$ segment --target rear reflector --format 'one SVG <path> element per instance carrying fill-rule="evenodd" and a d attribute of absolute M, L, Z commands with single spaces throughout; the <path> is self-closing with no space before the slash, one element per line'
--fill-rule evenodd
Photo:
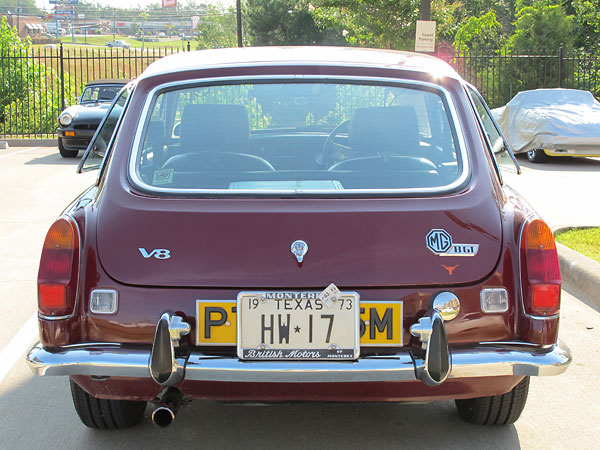
<path fill-rule="evenodd" d="M 480 298 L 481 308 L 483 312 L 488 313 L 502 313 L 508 311 L 508 294 L 505 288 L 489 288 L 481 290 L 480 294 Z"/>
<path fill-rule="evenodd" d="M 553 234 L 547 224 L 539 219 L 535 219 L 524 226 L 521 238 L 521 273 L 524 304 L 525 310 L 528 314 L 540 316 L 556 315 L 559 311 L 560 301 L 561 279 L 559 261 Z"/>
<path fill-rule="evenodd" d="M 94 289 L 90 295 L 90 312 L 98 314 L 114 314 L 118 309 L 118 294 L 116 290 L 108 289 Z"/>
<path fill-rule="evenodd" d="M 60 316 L 72 314 L 74 308 L 77 289 L 78 268 L 79 260 L 79 237 L 77 227 L 70 219 L 59 218 L 51 227 L 47 234 L 43 247 L 38 275 L 38 305 L 40 313 L 47 316 Z"/>

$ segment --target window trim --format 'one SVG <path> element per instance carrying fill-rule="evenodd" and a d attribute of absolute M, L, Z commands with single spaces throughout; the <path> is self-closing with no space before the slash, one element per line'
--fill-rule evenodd
<path fill-rule="evenodd" d="M 112 149 L 113 142 L 117 134 L 135 88 L 135 84 L 132 82 L 122 87 L 122 88 L 112 102 L 102 120 L 98 126 L 88 145 L 85 152 L 80 161 L 77 168 L 77 173 L 81 173 L 93 170 L 99 169 L 99 175 L 96 183 L 97 185 L 101 176 L 102 176 L 107 158 Z M 107 145 L 106 151 L 104 156 L 98 165 L 86 168 L 84 166 L 96 140 L 101 130 L 117 103 L 120 97 L 126 91 L 130 91 L 124 105 L 121 113 L 115 125 L 115 128 Z"/>
<path fill-rule="evenodd" d="M 471 160 L 466 146 L 465 131 L 459 118 L 456 106 L 449 91 L 443 87 L 436 84 L 421 81 L 378 77 L 336 76 L 320 75 L 267 75 L 269 76 L 220 77 L 202 78 L 161 84 L 155 87 L 149 92 L 142 108 L 130 153 L 127 171 L 128 179 L 132 187 L 148 194 L 163 196 L 189 196 L 207 198 L 215 198 L 249 197 L 253 198 L 288 197 L 296 198 L 307 197 L 327 198 L 382 197 L 430 196 L 453 193 L 463 188 L 470 181 L 471 171 Z M 457 146 L 457 153 L 460 154 L 459 165 L 463 169 L 458 177 L 448 185 L 431 188 L 365 189 L 348 189 L 336 191 L 328 190 L 257 190 L 241 189 L 237 190 L 217 189 L 183 189 L 156 187 L 147 184 L 140 177 L 136 169 L 136 163 L 142 150 L 143 136 L 149 122 L 152 107 L 158 95 L 165 91 L 197 86 L 209 86 L 242 83 L 246 84 L 267 83 L 321 82 L 332 83 L 337 82 L 344 83 L 403 86 L 434 91 L 441 97 L 448 109 L 449 119 Z"/>
<path fill-rule="evenodd" d="M 523 173 L 517 160 L 499 126 L 496 122 L 489 107 L 475 86 L 469 83 L 465 82 L 465 90 L 470 101 L 472 107 L 475 114 L 493 160 L 502 185 L 503 181 L 499 164 L 496 158 L 496 154 L 494 151 L 494 147 L 488 137 L 483 120 L 480 116 L 477 110 L 474 99 L 472 98 L 471 93 L 472 92 L 476 95 L 481 102 L 491 120 L 493 125 L 500 137 L 503 141 L 505 150 L 510 157 L 516 169 L 518 175 Z"/>

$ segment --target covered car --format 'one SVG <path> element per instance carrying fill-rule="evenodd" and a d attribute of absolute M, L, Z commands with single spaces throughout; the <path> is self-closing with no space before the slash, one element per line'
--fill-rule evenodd
<path fill-rule="evenodd" d="M 506 139 L 515 153 L 526 153 L 529 160 L 533 162 L 544 162 L 548 156 L 577 156 L 581 157 L 600 156 L 600 104 L 590 92 L 571 89 L 538 89 L 518 93 L 508 104 L 492 111 Z"/>
<path fill-rule="evenodd" d="M 77 104 L 66 108 L 58 117 L 59 126 L 57 130 L 58 138 L 58 148 L 61 156 L 67 158 L 75 158 L 80 150 L 85 150 L 114 99 L 128 80 L 96 80 L 86 85 Z"/>
<path fill-rule="evenodd" d="M 503 184 L 499 166 L 517 171 L 506 145 L 489 139 L 495 125 L 482 97 L 448 65 L 432 57 L 404 52 L 321 47 L 269 48 L 192 51 L 159 59 L 122 90 L 97 133 L 103 152 L 92 142 L 80 164 L 80 170 L 99 168 L 97 182 L 75 200 L 51 227 L 43 247 L 38 278 L 40 341 L 26 357 L 36 375 L 69 377 L 75 409 L 85 425 L 95 428 L 122 428 L 139 422 L 150 403 L 153 423 L 165 427 L 173 421 L 183 399 L 248 402 L 315 401 L 361 402 L 455 400 L 461 417 L 475 424 L 502 425 L 516 421 L 525 405 L 530 377 L 561 374 L 571 362 L 570 350 L 558 340 L 561 277 L 555 243 L 548 225 L 514 192 Z"/>

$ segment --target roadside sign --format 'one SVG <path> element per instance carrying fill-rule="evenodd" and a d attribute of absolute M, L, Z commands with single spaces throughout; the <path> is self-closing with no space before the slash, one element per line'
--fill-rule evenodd
<path fill-rule="evenodd" d="M 427 21 L 417 20 L 416 28 L 415 47 L 415 51 L 420 52 L 435 52 L 435 46 L 436 21 Z"/>

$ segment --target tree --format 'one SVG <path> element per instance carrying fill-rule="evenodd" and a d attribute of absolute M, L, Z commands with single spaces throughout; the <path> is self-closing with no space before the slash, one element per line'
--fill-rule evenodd
<path fill-rule="evenodd" d="M 33 15 L 40 15 L 45 13 L 37 7 L 35 0 L 0 0 L 0 12 L 8 12 L 15 13 Z"/>
<path fill-rule="evenodd" d="M 572 48 L 575 40 L 574 17 L 567 15 L 565 9 L 560 5 L 554 5 L 547 1 L 543 0 L 534 0 L 533 6 L 525 6 L 518 10 L 514 24 L 515 28 L 515 33 L 509 38 L 509 45 L 512 49 L 533 50 L 539 51 L 544 50 L 555 50 L 562 46 L 567 49 Z"/>
<path fill-rule="evenodd" d="M 502 26 L 496 17 L 496 13 L 492 10 L 480 17 L 471 17 L 460 26 L 455 36 L 454 43 L 454 47 L 460 51 L 464 51 L 468 49 L 496 49 L 500 47 L 502 42 L 499 36 Z"/>
<path fill-rule="evenodd" d="M 343 0 L 319 0 L 314 2 L 316 7 L 313 13 L 316 23 L 322 27 L 336 30 L 341 33 L 351 45 L 392 49 L 410 49 L 414 41 L 415 29 L 418 12 L 419 0 L 355 0 L 351 2 Z"/>
<path fill-rule="evenodd" d="M 600 4 L 598 1 L 580 0 L 573 0 L 572 5 L 575 12 L 575 21 L 577 25 L 578 35 L 577 34 L 576 45 L 579 47 L 587 49 L 597 48 L 600 43 Z"/>
<path fill-rule="evenodd" d="M 246 0 L 244 13 L 247 24 L 247 35 L 252 45 L 313 45 L 342 43 L 343 39 L 339 33 L 325 30 L 316 23 L 311 12 L 312 5 L 306 0 Z"/>
<path fill-rule="evenodd" d="M 43 64 L 35 63 L 33 58 L 28 57 L 31 47 L 30 39 L 20 40 L 15 28 L 8 25 L 7 20 L 3 17 L 0 22 L 0 123 L 1 127 L 0 133 L 7 134 L 19 134 L 24 132 L 45 133 L 53 133 L 56 127 L 56 120 L 61 109 L 61 103 L 60 90 L 50 88 L 60 85 L 61 81 L 54 69 Z M 74 93 L 73 84 L 66 73 L 63 81 L 65 97 L 68 102 L 74 101 Z"/>
<path fill-rule="evenodd" d="M 0 50 L 1 54 L 0 63 L 0 78 L 2 82 L 0 85 L 0 120 L 6 106 L 17 99 L 23 96 L 26 91 L 27 81 L 30 69 L 30 65 L 26 58 L 31 44 L 29 40 L 20 40 L 17 29 L 8 25 L 7 19 L 2 17 L 0 23 Z"/>
<path fill-rule="evenodd" d="M 211 5 L 209 5 L 205 15 L 203 15 L 196 29 L 197 36 L 196 38 L 197 44 L 196 49 L 202 49 L 237 47 L 237 38 L 236 17 L 234 8 L 232 7 L 225 11 Z"/>

